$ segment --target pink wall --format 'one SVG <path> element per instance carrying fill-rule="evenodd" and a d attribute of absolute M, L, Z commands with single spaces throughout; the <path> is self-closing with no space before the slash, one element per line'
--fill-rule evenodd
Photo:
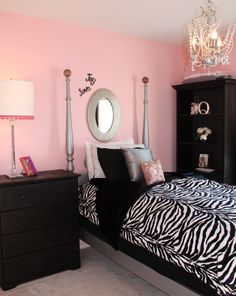
<path fill-rule="evenodd" d="M 183 77 L 182 47 L 161 43 L 157 41 L 123 35 L 100 30 L 82 28 L 71 24 L 34 18 L 13 14 L 0 12 L 0 19 L 1 52 L 0 59 L 0 79 L 22 79 L 34 81 L 35 90 L 35 119 L 31 121 L 16 121 L 16 145 L 17 159 L 21 156 L 30 155 L 39 170 L 65 168 L 65 79 L 62 72 L 66 67 L 72 70 L 71 85 L 72 109 L 75 149 L 75 171 L 84 172 L 84 140 L 95 141 L 87 127 L 86 116 L 87 105 L 90 97 L 95 90 L 102 87 L 111 89 L 119 99 L 121 107 L 121 125 L 118 133 L 114 140 L 118 140 L 134 137 L 136 142 L 140 142 L 142 135 L 143 103 L 143 86 L 141 80 L 144 75 L 150 77 L 149 92 L 150 140 L 155 158 L 160 158 L 165 170 L 173 170 L 175 166 L 175 93 L 170 85 L 180 83 Z M 9 173 L 11 164 L 11 153 L 10 128 L 7 121 L 0 120 L 0 174 Z M 91 92 L 79 97 L 78 88 L 86 85 L 85 79 L 86 73 L 93 73 L 97 80 Z M 18 169 L 20 165 L 18 161 Z"/>

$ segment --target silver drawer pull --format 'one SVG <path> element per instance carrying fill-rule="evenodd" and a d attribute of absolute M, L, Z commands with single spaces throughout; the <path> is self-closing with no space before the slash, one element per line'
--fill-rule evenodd
<path fill-rule="evenodd" d="M 23 200 L 24 198 L 24 194 L 21 194 L 19 197 L 20 200 Z"/>

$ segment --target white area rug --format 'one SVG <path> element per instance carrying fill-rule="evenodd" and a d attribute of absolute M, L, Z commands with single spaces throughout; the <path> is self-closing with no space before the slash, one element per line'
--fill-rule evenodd
<path fill-rule="evenodd" d="M 8 291 L 0 291 L 0 296 L 168 296 L 157 289 L 125 269 L 99 253 L 90 247 L 81 249 L 81 268 L 76 270 L 69 270 L 20 285 L 15 288 Z"/>

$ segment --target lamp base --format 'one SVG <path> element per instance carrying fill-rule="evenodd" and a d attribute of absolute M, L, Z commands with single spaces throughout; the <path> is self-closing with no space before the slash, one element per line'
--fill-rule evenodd
<path fill-rule="evenodd" d="M 17 179 L 25 177 L 21 174 L 16 174 L 14 175 L 8 175 L 6 176 L 10 179 Z"/>

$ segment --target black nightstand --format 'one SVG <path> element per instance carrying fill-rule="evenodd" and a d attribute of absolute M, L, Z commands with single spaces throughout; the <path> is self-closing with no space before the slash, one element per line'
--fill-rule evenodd
<path fill-rule="evenodd" d="M 4 176 L 0 176 L 0 216 L 1 220 L 0 229 L 0 283 L 3 291 L 14 287 L 18 284 L 32 279 L 68 269 L 75 269 L 80 267 L 79 229 L 78 226 L 78 175 L 73 173 L 62 170 L 49 171 L 39 172 L 37 176 L 20 179 L 11 180 Z"/>

